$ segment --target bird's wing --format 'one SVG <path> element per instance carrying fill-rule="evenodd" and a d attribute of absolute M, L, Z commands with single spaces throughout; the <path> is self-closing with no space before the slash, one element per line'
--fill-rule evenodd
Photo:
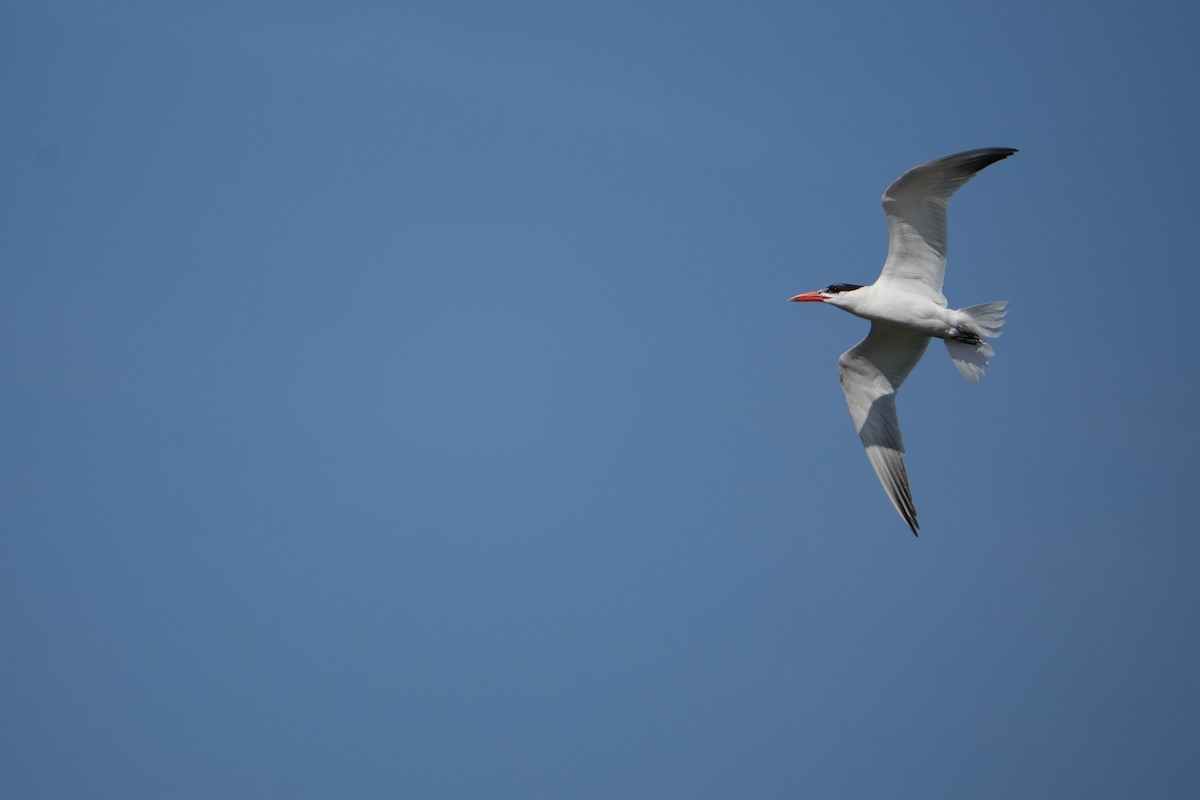
<path fill-rule="evenodd" d="M 881 283 L 890 282 L 903 285 L 905 290 L 929 297 L 944 306 L 945 300 L 941 293 L 947 254 L 947 204 L 950 197 L 980 170 L 1017 152 L 1011 148 L 983 148 L 958 153 L 912 168 L 891 184 L 881 199 L 889 230 L 889 250 L 880 278 Z"/>
<path fill-rule="evenodd" d="M 867 337 L 839 358 L 841 382 L 852 419 L 866 450 L 867 455 L 891 502 L 916 535 L 919 530 L 903 458 L 904 451 L 896 407 L 895 396 L 900 386 L 924 353 L 929 341 L 928 337 L 888 323 L 874 322 Z"/>

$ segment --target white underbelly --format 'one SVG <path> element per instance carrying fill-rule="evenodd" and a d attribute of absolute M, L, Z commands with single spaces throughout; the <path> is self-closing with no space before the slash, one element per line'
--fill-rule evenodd
<path fill-rule="evenodd" d="M 930 337 L 945 338 L 951 335 L 954 328 L 956 312 L 937 304 L 926 298 L 913 295 L 901 295 L 891 294 L 884 303 L 869 303 L 863 309 L 853 312 L 862 317 L 874 321 L 884 322 L 906 328 Z"/>

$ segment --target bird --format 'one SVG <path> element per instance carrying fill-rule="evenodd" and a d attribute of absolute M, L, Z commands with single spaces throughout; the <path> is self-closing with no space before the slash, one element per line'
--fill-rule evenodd
<path fill-rule="evenodd" d="M 981 170 L 1018 152 L 1015 148 L 980 148 L 952 154 L 910 169 L 892 183 L 881 198 L 889 232 L 889 249 L 880 275 L 873 285 L 838 283 L 790 297 L 789 302 L 818 302 L 833 306 L 872 322 L 866 337 L 838 358 L 840 379 L 850 415 L 871 464 L 893 506 L 914 534 L 919 536 L 919 526 L 906 468 L 896 403 L 899 388 L 922 357 L 932 338 L 942 339 L 956 368 L 969 383 L 978 383 L 995 353 L 988 340 L 1000 336 L 1008 301 L 993 302 L 956 309 L 950 308 L 942 291 L 947 255 L 947 207 L 950 197 Z"/>

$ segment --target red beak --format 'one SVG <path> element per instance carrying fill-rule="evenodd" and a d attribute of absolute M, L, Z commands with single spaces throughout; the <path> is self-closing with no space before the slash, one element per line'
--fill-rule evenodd
<path fill-rule="evenodd" d="M 828 299 L 818 291 L 813 291 L 800 294 L 789 298 L 789 302 L 824 302 Z"/>

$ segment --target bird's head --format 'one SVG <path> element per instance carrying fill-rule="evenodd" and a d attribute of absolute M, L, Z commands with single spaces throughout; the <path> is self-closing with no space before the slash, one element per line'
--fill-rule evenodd
<path fill-rule="evenodd" d="M 837 283 L 828 286 L 821 290 L 803 293 L 789 298 L 789 302 L 828 302 L 836 306 L 844 306 L 844 301 L 848 296 L 864 287 L 855 284 Z"/>

